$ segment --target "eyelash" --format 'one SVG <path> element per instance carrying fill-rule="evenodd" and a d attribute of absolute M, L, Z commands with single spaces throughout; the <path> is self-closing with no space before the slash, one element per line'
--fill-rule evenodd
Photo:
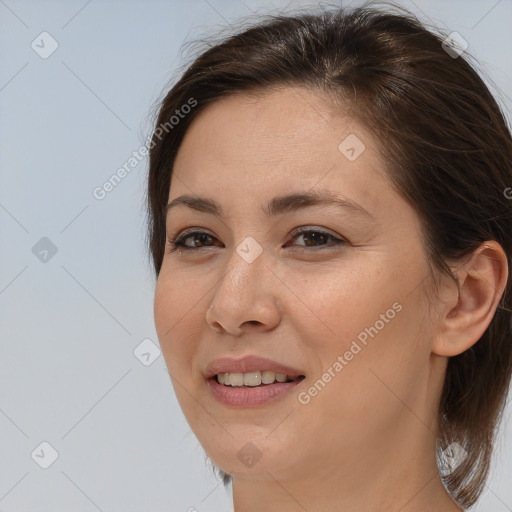
<path fill-rule="evenodd" d="M 191 247 L 184 244 L 186 239 L 193 235 L 204 234 L 214 239 L 215 237 L 203 231 L 197 230 L 186 230 L 177 237 L 168 241 L 169 247 L 170 245 L 169 254 L 180 248 L 186 251 L 196 251 L 203 248 L 212 246 L 195 247 Z M 328 237 L 334 241 L 336 246 L 341 245 L 345 245 L 347 241 L 322 230 L 306 228 L 301 228 L 292 233 L 292 239 L 304 234 L 319 233 Z M 302 250 L 307 252 L 312 249 L 314 250 L 314 247 L 302 246 Z M 331 247 L 332 245 L 325 244 L 315 247 Z"/>

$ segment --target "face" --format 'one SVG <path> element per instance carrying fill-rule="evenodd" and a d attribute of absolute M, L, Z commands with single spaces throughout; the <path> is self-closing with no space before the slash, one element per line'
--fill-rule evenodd
<path fill-rule="evenodd" d="M 235 476 L 256 477 L 268 471 L 277 478 L 300 478 L 314 471 L 328 475 L 344 461 L 347 472 L 353 470 L 350 461 L 371 461 L 393 452 L 403 439 L 425 434 L 438 388 L 432 385 L 431 345 L 433 330 L 426 318 L 425 286 L 428 273 L 417 215 L 386 180 L 377 142 L 363 126 L 334 111 L 321 95 L 304 89 L 288 88 L 260 94 L 230 96 L 207 107 L 190 125 L 175 160 L 168 203 L 186 194 L 200 197 L 216 204 L 179 202 L 167 212 L 167 242 L 178 239 L 185 246 L 173 251 L 168 242 L 156 289 L 154 306 L 156 329 L 175 391 L 186 419 L 209 456 L 221 469 Z M 274 382 L 272 370 L 298 380 L 249 387 L 264 376 Z M 235 374 L 229 387 L 209 377 L 211 372 Z M 212 367 L 221 357 L 235 360 Z M 327 194 L 340 200 L 328 202 Z"/>

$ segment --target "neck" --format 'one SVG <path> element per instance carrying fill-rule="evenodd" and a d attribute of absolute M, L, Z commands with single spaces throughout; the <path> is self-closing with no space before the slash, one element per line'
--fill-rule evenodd
<path fill-rule="evenodd" d="M 406 512 L 461 512 L 462 508 L 453 501 L 443 486 L 435 459 L 435 439 L 423 424 L 417 424 L 415 430 L 409 425 L 402 431 L 379 438 L 388 440 L 371 445 L 345 447 L 343 453 L 320 454 L 316 463 L 302 464 L 307 470 L 287 468 L 281 471 L 262 471 L 257 474 L 233 474 L 233 498 L 235 512 L 312 512 L 320 510 L 324 512 L 380 512 L 384 510 Z"/>

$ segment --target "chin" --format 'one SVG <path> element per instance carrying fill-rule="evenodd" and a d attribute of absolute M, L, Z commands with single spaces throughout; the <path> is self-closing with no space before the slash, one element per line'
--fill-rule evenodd
<path fill-rule="evenodd" d="M 268 429 L 265 434 L 250 435 L 245 427 L 245 436 L 230 430 L 233 434 L 232 438 L 227 434 L 221 437 L 225 441 L 221 446 L 219 443 L 220 439 L 216 438 L 211 444 L 200 441 L 208 456 L 219 469 L 233 476 L 237 475 L 252 476 L 256 478 L 269 478 L 268 472 L 274 476 L 279 475 L 283 477 L 290 473 L 290 468 L 297 467 L 297 461 L 292 460 L 287 456 L 282 455 L 294 453 L 292 447 L 286 447 L 281 443 L 276 443 L 276 439 L 271 440 L 265 438 L 268 434 Z"/>

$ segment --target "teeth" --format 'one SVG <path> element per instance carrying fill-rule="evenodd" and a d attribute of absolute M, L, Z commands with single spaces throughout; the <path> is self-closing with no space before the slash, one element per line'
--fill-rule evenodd
<path fill-rule="evenodd" d="M 276 374 L 272 371 L 263 371 L 261 375 L 261 379 L 263 384 L 270 384 L 274 382 Z"/>
<path fill-rule="evenodd" d="M 232 386 L 239 387 L 243 386 L 254 387 L 263 384 L 271 384 L 276 381 L 281 383 L 291 379 L 285 374 L 271 371 L 254 371 L 256 372 L 240 373 L 236 372 L 232 373 L 221 373 L 216 376 L 219 383 L 228 386 Z"/>
<path fill-rule="evenodd" d="M 243 384 L 246 386 L 257 386 L 261 384 L 261 373 L 260 371 L 256 371 L 254 372 L 244 373 L 243 376 Z"/>
<path fill-rule="evenodd" d="M 242 386 L 243 384 L 244 378 L 242 373 L 232 373 L 228 375 L 229 382 L 231 386 Z"/>

